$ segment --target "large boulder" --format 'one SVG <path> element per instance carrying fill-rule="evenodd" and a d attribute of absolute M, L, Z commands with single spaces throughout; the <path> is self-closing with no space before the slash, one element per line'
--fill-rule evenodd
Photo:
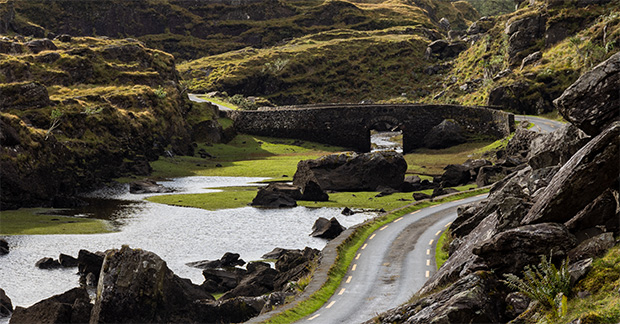
<path fill-rule="evenodd" d="M 84 282 L 88 281 L 85 279 L 89 276 L 93 278 L 90 282 L 98 282 L 98 280 L 101 269 L 104 259 L 104 254 L 100 252 L 94 253 L 82 249 L 78 253 L 78 272 L 81 276 L 80 281 Z"/>
<path fill-rule="evenodd" d="M 24 44 L 29 48 L 29 49 L 32 53 L 37 54 L 42 51 L 49 50 L 57 50 L 57 48 L 55 44 L 49 39 L 45 38 L 43 39 L 39 39 L 30 41 Z"/>
<path fill-rule="evenodd" d="M 205 279 L 205 280 L 201 285 L 207 292 L 212 293 L 219 293 L 226 292 L 230 290 L 235 288 L 246 274 L 246 270 L 239 268 L 228 268 L 226 269 L 205 269 L 202 273 Z"/>
<path fill-rule="evenodd" d="M 407 164 L 401 153 L 382 151 L 362 154 L 348 152 L 324 156 L 314 160 L 304 160 L 299 162 L 294 176 L 293 183 L 298 186 L 303 187 L 310 181 L 314 181 L 324 190 L 351 191 L 374 191 L 380 186 L 398 188 L 402 185 L 407 167 Z"/>
<path fill-rule="evenodd" d="M 320 216 L 315 222 L 312 228 L 313 232 L 310 235 L 314 237 L 324 238 L 329 239 L 333 239 L 343 232 L 346 228 L 341 225 L 335 217 L 333 217 L 329 220 Z"/>
<path fill-rule="evenodd" d="M 90 303 L 90 298 L 85 288 L 74 288 L 62 294 L 56 295 L 41 301 L 27 308 L 17 306 L 14 311 L 9 323 L 88 323 L 92 306 Z"/>
<path fill-rule="evenodd" d="M 607 60 L 601 63 L 591 70 L 583 75 L 574 83 L 558 98 L 554 102 L 562 116 L 567 120 L 574 124 L 585 132 L 590 135 L 596 135 L 600 133 L 613 122 L 618 120 L 620 116 L 620 93 L 618 90 L 618 84 L 620 84 L 620 53 L 616 53 Z"/>
<path fill-rule="evenodd" d="M 616 181 L 620 172 L 620 153 L 619 149 L 620 143 L 618 139 L 620 135 L 620 122 L 615 122 L 610 127 L 594 138 L 581 149 L 566 163 L 562 167 L 553 178 L 545 190 L 541 193 L 536 202 L 522 222 L 522 224 L 529 224 L 547 222 L 566 222 L 600 195 Z"/>
<path fill-rule="evenodd" d="M 102 269 L 100 281 L 97 290 L 97 295 L 91 317 L 91 323 L 105 322 L 112 323 L 162 322 L 189 321 L 188 316 L 193 309 L 194 302 L 202 300 L 213 300 L 214 298 L 198 286 L 193 285 L 190 280 L 177 277 L 167 266 L 166 262 L 153 253 L 137 249 L 130 249 L 127 245 L 119 250 L 109 251 L 106 255 Z"/>
<path fill-rule="evenodd" d="M 506 24 L 505 33 L 509 38 L 507 52 L 509 59 L 509 64 L 514 65 L 522 62 L 523 58 L 535 51 L 530 49 L 536 45 L 537 41 L 543 37 L 545 30 L 546 22 L 546 18 L 539 14 L 534 14 L 523 17 L 523 16 L 509 20 Z"/>
<path fill-rule="evenodd" d="M 585 236 L 580 233 L 588 233 L 590 229 L 604 227 L 604 231 L 608 231 L 618 234 L 620 231 L 620 195 L 616 189 L 609 189 L 604 192 L 576 215 L 565 223 L 568 229 L 579 238 Z"/>
<path fill-rule="evenodd" d="M 0 288 L 0 318 L 10 316 L 13 311 L 13 308 L 11 300 L 6 294 L 4 290 Z"/>
<path fill-rule="evenodd" d="M 424 138 L 424 143 L 425 147 L 436 149 L 446 148 L 452 146 L 464 143 L 466 140 L 463 134 L 463 131 L 460 125 L 455 121 L 446 119 L 439 124 L 433 127 L 427 134 Z"/>
<path fill-rule="evenodd" d="M 287 250 L 280 255 L 276 261 L 275 268 L 278 272 L 278 273 L 274 281 L 274 286 L 276 290 L 283 290 L 289 282 L 297 280 L 308 273 L 309 273 L 311 267 L 311 263 L 317 259 L 321 252 L 316 249 L 307 247 L 303 250 Z"/>
<path fill-rule="evenodd" d="M 275 278 L 278 273 L 275 269 L 272 269 L 268 263 L 260 262 L 252 262 L 247 265 L 247 271 L 245 275 L 237 285 L 236 287 L 224 294 L 221 298 L 223 300 L 241 296 L 248 297 L 254 297 L 263 295 L 273 291 L 274 289 L 274 282 Z"/>
<path fill-rule="evenodd" d="M 471 175 L 470 171 L 471 169 L 466 166 L 450 164 L 444 168 L 444 172 L 441 176 L 441 183 L 442 187 L 452 187 L 467 184 L 471 179 Z"/>
<path fill-rule="evenodd" d="M 569 251 L 568 256 L 571 262 L 574 262 L 590 258 L 600 257 L 615 244 L 613 233 L 607 232 L 591 238 L 581 243 L 573 249 Z"/>
<path fill-rule="evenodd" d="M 308 181 L 302 189 L 302 197 L 298 200 L 309 201 L 329 201 L 329 195 L 314 181 Z"/>
<path fill-rule="evenodd" d="M 489 240 L 472 250 L 481 259 L 477 262 L 482 262 L 498 273 L 520 273 L 525 265 L 534 264 L 540 259 L 540 255 L 553 255 L 553 257 L 565 257 L 571 248 L 575 246 L 577 242 L 576 238 L 568 231 L 564 225 L 555 223 L 540 223 L 542 224 L 527 225 L 505 231 L 498 234 Z"/>
<path fill-rule="evenodd" d="M 445 289 L 425 295 L 414 302 L 398 307 L 380 315 L 376 318 L 365 323 L 370 324 L 379 323 L 386 324 L 391 323 L 426 324 L 432 323 L 436 324 L 445 323 L 502 323 L 507 321 L 503 316 L 505 294 L 503 292 L 502 285 L 492 272 L 480 271 L 463 277 Z"/>
<path fill-rule="evenodd" d="M 258 190 L 256 197 L 252 200 L 251 205 L 256 206 L 271 208 L 293 207 L 297 206 L 296 199 L 300 199 L 302 195 L 298 186 L 293 186 L 280 183 L 272 183 L 267 186 Z"/>

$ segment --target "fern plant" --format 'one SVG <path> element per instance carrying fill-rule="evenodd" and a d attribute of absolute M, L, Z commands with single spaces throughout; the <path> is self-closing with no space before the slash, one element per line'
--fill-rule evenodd
<path fill-rule="evenodd" d="M 522 278 L 510 273 L 503 276 L 507 279 L 504 282 L 512 289 L 520 291 L 531 299 L 536 300 L 549 309 L 556 306 L 556 297 L 560 294 L 564 296 L 569 296 L 571 292 L 570 281 L 570 275 L 568 269 L 568 258 L 562 261 L 561 267 L 557 268 L 551 261 L 551 255 L 548 259 L 543 255 L 540 263 L 536 266 L 526 266 Z"/>

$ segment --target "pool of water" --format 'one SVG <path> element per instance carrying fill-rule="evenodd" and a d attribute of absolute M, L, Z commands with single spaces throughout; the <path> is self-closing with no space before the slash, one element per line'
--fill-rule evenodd
<path fill-rule="evenodd" d="M 109 219 L 120 231 L 112 233 L 88 235 L 27 235 L 5 236 L 10 246 L 10 254 L 0 257 L 0 285 L 15 305 L 26 307 L 44 299 L 78 286 L 77 268 L 46 270 L 37 269 L 34 264 L 43 257 L 57 258 L 60 253 L 76 256 L 81 248 L 92 252 L 118 248 L 126 244 L 133 248 L 139 248 L 153 252 L 160 256 L 176 274 L 199 284 L 204 280 L 201 270 L 184 265 L 188 262 L 210 259 L 218 259 L 226 252 L 238 252 L 245 261 L 258 260 L 261 256 L 276 247 L 295 249 L 301 249 L 307 246 L 322 249 L 328 241 L 308 236 L 317 217 L 336 217 L 343 226 L 349 227 L 374 216 L 370 213 L 347 216 L 340 215 L 340 209 L 328 208 L 309 208 L 301 207 L 281 209 L 264 209 L 249 207 L 215 211 L 164 205 L 145 201 L 146 194 L 136 195 L 128 193 L 128 188 L 102 191 L 91 194 L 91 208 L 67 210 L 61 212 L 80 216 Z M 259 178 L 210 177 L 186 177 L 160 183 L 181 193 L 194 193 L 214 191 L 208 188 L 228 186 L 244 186 L 264 179 Z"/>

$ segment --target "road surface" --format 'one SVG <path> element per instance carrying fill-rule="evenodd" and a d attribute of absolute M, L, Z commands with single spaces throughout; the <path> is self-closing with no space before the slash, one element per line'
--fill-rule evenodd
<path fill-rule="evenodd" d="M 557 129 L 561 128 L 564 124 L 558 121 L 546 119 L 544 118 L 531 116 L 519 115 L 515 115 L 515 121 L 527 121 L 535 125 L 534 126 L 533 130 L 537 131 L 541 133 L 547 133 L 555 131 Z"/>
<path fill-rule="evenodd" d="M 299 321 L 299 323 L 360 323 L 370 319 L 382 312 L 406 302 L 425 282 L 436 270 L 434 255 L 437 240 L 450 222 L 456 218 L 456 208 L 461 205 L 484 199 L 486 195 L 478 196 L 434 206 L 406 215 L 383 227 L 370 236 L 357 253 L 336 293 L 316 312 Z"/>
<path fill-rule="evenodd" d="M 232 109 L 223 105 L 204 99 L 198 97 L 198 95 L 194 94 L 188 94 L 188 98 L 192 101 L 197 102 L 208 102 L 212 104 L 217 106 L 219 109 L 220 110 L 232 110 Z"/>

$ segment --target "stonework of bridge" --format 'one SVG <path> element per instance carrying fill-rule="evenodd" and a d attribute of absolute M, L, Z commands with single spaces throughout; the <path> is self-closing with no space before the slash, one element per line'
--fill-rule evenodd
<path fill-rule="evenodd" d="M 370 131 L 381 124 L 387 124 L 402 130 L 403 151 L 407 153 L 423 146 L 425 135 L 434 127 L 446 119 L 451 119 L 458 123 L 466 134 L 474 136 L 482 135 L 497 139 L 507 136 L 514 130 L 514 115 L 502 111 L 484 107 L 473 107 L 453 105 L 411 104 L 325 104 L 319 105 L 290 106 L 274 108 L 264 108 L 254 111 L 240 110 L 228 112 L 228 116 L 233 120 L 236 131 L 246 134 L 305 140 L 349 148 L 362 152 L 371 151 Z"/>

